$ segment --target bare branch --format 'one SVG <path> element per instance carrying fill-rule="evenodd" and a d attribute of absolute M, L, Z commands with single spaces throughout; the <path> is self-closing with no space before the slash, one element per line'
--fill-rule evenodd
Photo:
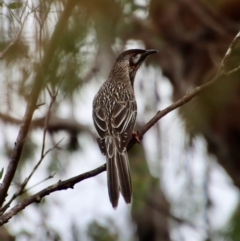
<path fill-rule="evenodd" d="M 62 82 L 60 82 L 58 86 L 55 94 L 53 94 L 49 89 L 47 85 L 46 88 L 51 98 L 51 100 L 50 104 L 48 108 L 47 114 L 45 120 L 42 145 L 41 155 L 40 159 L 34 167 L 31 173 L 30 174 L 24 181 L 21 185 L 19 189 L 16 193 L 14 193 L 10 200 L 6 203 L 2 209 L 0 209 L 0 214 L 2 215 L 16 198 L 17 197 L 24 193 L 24 190 L 29 181 L 35 172 L 42 162 L 44 158 L 47 154 L 58 146 L 63 139 L 63 138 L 56 144 L 51 148 L 45 152 L 45 143 L 46 135 L 48 127 L 51 111 L 51 109 L 55 101 L 59 91 L 60 86 Z"/>
<path fill-rule="evenodd" d="M 73 188 L 75 184 L 84 180 L 88 178 L 93 177 L 105 171 L 106 169 L 106 164 L 105 164 L 93 170 L 72 178 L 64 181 L 60 181 L 57 183 L 45 189 L 25 200 L 21 203 L 17 205 L 0 218 L 0 225 L 3 225 L 5 223 L 15 215 L 29 205 L 35 202 L 40 202 L 43 197 L 53 192 L 62 190 L 70 188 Z M 196 88 L 196 89 L 179 100 L 161 111 L 158 111 L 156 115 L 146 124 L 142 128 L 139 132 L 139 138 L 142 139 L 145 133 L 164 116 L 170 112 L 185 104 L 202 92 L 204 90 L 218 81 L 223 77 L 229 75 L 229 72 L 227 73 L 216 77 L 210 81 L 203 85 Z M 132 138 L 128 145 L 128 151 L 136 143 L 136 139 Z M 239 70 L 237 68 L 235 72 Z M 233 71 L 230 71 L 232 75 Z"/>
<path fill-rule="evenodd" d="M 63 181 L 60 180 L 56 183 L 46 188 L 34 195 L 29 198 L 25 199 L 25 200 L 14 207 L 8 212 L 0 217 L 0 226 L 7 222 L 15 215 L 29 205 L 33 203 L 39 203 L 43 197 L 44 197 L 54 192 L 62 190 L 67 190 L 65 189 L 71 188 L 73 189 L 75 184 L 84 180 L 95 176 L 106 170 L 106 164 L 103 165 L 93 170 Z"/>
<path fill-rule="evenodd" d="M 47 130 L 51 133 L 63 130 L 71 134 L 71 133 L 75 133 L 77 134 L 82 132 L 86 132 L 92 136 L 95 137 L 95 135 L 92 130 L 91 126 L 80 123 L 74 119 L 72 118 L 63 118 L 53 115 L 51 115 L 49 121 L 48 128 Z M 13 117 L 8 114 L 0 112 L 0 119 L 4 122 L 10 124 L 16 125 L 20 125 L 21 124 L 21 120 Z M 31 128 L 44 128 L 44 125 L 46 117 L 42 117 L 38 118 L 32 120 L 31 124 Z"/>
<path fill-rule="evenodd" d="M 229 76 L 229 75 L 234 73 L 240 70 L 240 67 L 230 71 L 229 72 L 216 77 L 210 81 L 198 87 L 193 91 L 189 93 L 180 99 L 161 111 L 158 111 L 156 115 L 148 122 L 144 125 L 138 133 L 138 136 L 140 140 L 142 139 L 144 134 L 154 125 L 163 117 L 169 113 L 170 112 L 187 103 L 197 96 L 206 89 L 218 81 L 225 76 Z M 128 146 L 128 151 L 136 142 L 137 141 L 133 138 L 132 138 L 129 143 Z"/>
<path fill-rule="evenodd" d="M 53 178 L 54 177 L 56 173 L 53 173 L 51 174 L 47 177 L 40 181 L 28 188 L 23 191 L 22 193 L 24 193 L 30 190 L 31 189 L 32 189 L 42 183 L 48 180 Z"/>
<path fill-rule="evenodd" d="M 51 148 L 45 152 L 45 142 L 48 125 L 51 111 L 51 109 L 56 99 L 56 97 L 58 93 L 59 87 L 56 92 L 57 93 L 53 95 L 53 94 L 49 92 L 50 96 L 51 96 L 51 100 L 47 113 L 45 120 L 45 124 L 44 128 L 42 146 L 40 159 L 34 167 L 33 169 L 29 175 L 24 181 L 21 185 L 18 191 L 14 193 L 8 202 L 4 205 L 2 209 L 0 209 L 0 214 L 2 215 L 16 198 L 17 197 L 24 193 L 24 190 L 29 181 L 35 172 L 42 162 L 44 158 L 47 154 L 58 146 L 63 139 L 63 138 L 56 144 Z"/>
<path fill-rule="evenodd" d="M 56 99 L 56 97 L 58 93 L 58 92 L 57 90 L 56 94 L 52 94 L 49 89 L 47 85 L 46 88 L 47 89 L 49 94 L 51 98 L 51 100 L 47 113 L 45 120 L 43 136 L 42 147 L 41 154 L 41 158 L 39 162 L 39 163 L 38 167 L 40 165 L 42 160 L 43 160 L 44 156 L 45 146 L 46 135 L 48 127 L 51 111 L 51 109 Z M 36 168 L 37 170 L 37 167 Z"/>
<path fill-rule="evenodd" d="M 158 111 L 156 115 L 146 124 L 142 128 L 139 133 L 139 138 L 142 139 L 145 133 L 154 125 L 164 116 L 170 112 L 187 103 L 202 92 L 224 77 L 228 76 L 240 70 L 240 68 L 238 67 L 226 73 L 224 68 L 226 61 L 231 54 L 233 48 L 234 49 L 240 38 L 240 31 L 231 44 L 222 62 L 217 75 L 215 78 L 203 85 L 198 87 L 193 91 L 171 105 L 161 111 Z M 73 188 L 75 184 L 84 180 L 95 176 L 105 171 L 106 169 L 106 164 L 105 164 L 91 171 L 85 173 L 66 180 L 57 182 L 57 183 L 46 188 L 15 206 L 5 214 L 1 216 L 0 221 L 0 226 L 7 222 L 15 215 L 26 207 L 31 204 L 40 202 L 42 198 L 56 191 L 65 190 L 69 188 Z M 11 162 L 10 163 L 4 181 L 0 190 L 0 203 L 2 204 L 5 198 L 7 191 L 12 180 L 14 174 L 17 167 L 18 162 L 31 120 L 34 109 L 36 105 L 37 97 L 32 96 L 37 93 L 38 96 L 40 90 L 41 84 L 35 82 L 30 99 L 23 122 L 21 127 Z M 132 139 L 128 145 L 128 150 L 136 143 L 136 139 Z M 41 83 L 41 73 L 39 72 L 36 79 Z M 70 11 L 72 8 L 69 7 L 68 12 L 65 17 L 69 17 Z M 46 67 L 47 60 L 44 59 L 43 64 Z M 54 48 L 49 52 L 53 53 Z M 54 43 L 58 40 L 54 39 L 53 41 Z"/>
<path fill-rule="evenodd" d="M 21 120 L 13 117 L 7 114 L 0 113 L 0 119 L 7 123 L 12 124 L 18 125 L 21 124 Z"/>
<path fill-rule="evenodd" d="M 226 71 L 225 68 L 226 65 L 233 51 L 236 47 L 238 44 L 240 40 L 240 30 L 230 45 L 224 57 L 221 62 L 220 66 L 218 70 L 217 76 L 221 75 L 222 74 Z"/>
<path fill-rule="evenodd" d="M 60 35 L 67 23 L 71 13 L 72 9 L 75 7 L 76 1 L 69 0 L 66 5 L 62 13 L 56 26 L 49 44 L 49 46 L 43 58 L 41 68 L 38 69 L 29 98 L 25 114 L 20 128 L 11 159 L 9 163 L 8 167 L 1 186 L 0 187 L 0 206 L 2 206 L 8 191 L 10 185 L 16 172 L 19 161 L 22 151 L 28 132 L 32 119 L 33 114 L 36 108 L 36 104 L 38 99 L 38 97 L 43 85 L 43 74 L 48 70 L 49 62 L 51 62 L 58 44 Z"/>
<path fill-rule="evenodd" d="M 58 142 L 51 148 L 46 151 L 34 167 L 31 173 L 30 174 L 24 181 L 21 185 L 18 191 L 14 193 L 10 199 L 0 210 L 0 215 L 2 215 L 8 208 L 15 199 L 19 196 L 25 192 L 25 190 L 24 190 L 27 184 L 43 160 L 46 155 L 50 152 L 57 147 L 64 138 L 63 138 Z M 49 177 L 44 180 L 46 180 L 52 178 L 52 175 L 49 176 Z M 35 186 L 39 184 L 39 183 L 35 185 L 33 186 Z M 43 182 L 42 180 L 40 183 Z"/>

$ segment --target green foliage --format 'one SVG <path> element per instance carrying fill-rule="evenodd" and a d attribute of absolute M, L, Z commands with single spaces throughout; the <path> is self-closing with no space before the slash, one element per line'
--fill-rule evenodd
<path fill-rule="evenodd" d="M 10 12 L 1 28 L 0 47 L 0 54 L 8 48 L 2 60 L 3 67 L 7 67 L 3 72 L 3 80 L 9 81 L 11 88 L 7 89 L 0 97 L 9 96 L 0 103 L 12 102 L 18 106 L 18 99 L 28 100 L 29 94 L 32 88 L 32 83 L 37 72 L 41 72 L 41 80 L 44 84 L 43 89 L 47 86 L 51 89 L 56 89 L 61 84 L 54 111 L 57 113 L 62 99 L 67 98 L 73 101 L 73 95 L 80 92 L 84 82 L 84 77 L 93 72 L 92 68 L 99 56 L 103 54 L 105 58 L 113 59 L 113 50 L 118 40 L 123 46 L 130 40 L 136 39 L 142 42 L 148 48 L 166 48 L 167 55 L 162 51 L 159 58 L 166 61 L 156 63 L 164 67 L 163 72 L 171 79 L 172 75 L 171 71 L 182 77 L 176 80 L 186 80 L 190 82 L 190 76 L 194 76 L 190 70 L 190 66 L 195 65 L 197 71 L 192 71 L 198 73 L 202 71 L 198 62 L 205 62 L 204 60 L 197 62 L 190 60 L 191 64 L 185 68 L 181 68 L 191 49 L 186 47 L 192 33 L 185 27 L 184 21 L 186 17 L 186 26 L 193 24 L 193 28 L 198 29 L 199 22 L 195 25 L 191 18 L 187 18 L 190 8 L 184 5 L 183 12 L 179 11 L 179 20 L 175 15 L 181 2 L 176 1 L 156 0 L 146 1 L 146 5 L 139 5 L 133 0 L 105 0 L 71 1 L 74 6 L 70 18 L 66 18 L 66 24 L 59 33 L 52 52 L 49 46 L 55 28 L 68 1 L 39 1 L 39 4 L 34 5 L 34 1 L 26 4 L 26 11 L 22 15 L 23 3 L 17 0 L 7 3 L 0 1 L 0 7 L 4 7 Z M 182 113 L 186 120 L 186 125 L 194 134 L 199 133 L 217 117 L 220 108 L 227 108 L 227 102 L 236 92 L 238 84 L 231 85 L 229 80 L 219 84 L 214 90 L 210 89 L 181 109 Z M 147 202 L 159 203 L 163 199 L 159 194 L 159 178 L 153 178 L 149 172 L 143 147 L 137 146 L 130 153 L 134 197 L 132 207 L 132 212 L 138 219 L 145 219 L 144 214 L 154 213 L 152 209 Z M 73 134 L 70 139 L 68 149 L 65 153 L 61 150 L 61 154 L 54 149 L 47 157 L 48 161 L 46 169 L 50 173 L 55 172 L 60 175 L 67 171 L 69 165 L 66 152 L 76 150 L 80 151 L 78 147 L 78 138 L 85 138 L 80 133 Z M 33 167 L 38 160 L 39 156 L 34 154 L 42 143 L 33 143 L 30 139 L 26 141 L 15 178 L 21 183 L 28 173 L 24 173 L 24 165 L 27 160 Z M 115 241 L 119 239 L 117 232 L 111 225 L 105 226 L 95 221 L 88 226 L 88 238 L 93 241 Z M 229 235 L 233 241 L 240 240 L 240 218 L 237 214 L 232 221 L 231 231 Z M 59 234 L 46 225 L 42 227 L 43 233 L 43 240 L 60 240 Z M 46 70 L 42 68 L 42 58 L 48 50 L 52 54 L 50 59 L 45 66 Z M 198 41 L 194 41 L 194 49 L 203 48 L 206 43 L 193 34 Z M 79 240 L 79 228 L 76 224 L 72 229 L 74 240 Z M 239 63 L 239 51 L 237 51 L 233 63 L 228 64 L 230 69 L 236 67 L 235 63 Z M 44 198 L 40 205 L 36 205 L 41 210 L 47 209 L 48 198 Z M 203 39 L 210 29 L 199 28 L 198 32 Z M 21 26 L 27 23 L 17 41 L 13 41 Z M 10 115 L 21 118 L 22 110 L 16 111 L 12 109 Z M 14 81 L 6 75 L 4 71 L 15 72 Z M 143 13 L 151 18 L 145 19 L 137 18 L 137 13 Z M 32 190 L 19 197 L 18 201 L 30 196 Z M 24 17 L 27 12 L 31 12 L 29 16 L 30 22 L 24 22 Z M 42 91 L 41 102 L 45 102 L 46 95 Z M 0 170 L 0 180 L 3 175 L 4 169 Z M 177 71 L 173 67 L 175 62 L 178 66 Z M 177 51 L 177 59 L 174 58 L 174 51 Z M 185 28 L 189 32 L 189 36 L 184 33 Z M 27 230 L 23 235 L 30 237 Z M 178 55 L 184 51 L 184 58 Z M 181 76 L 188 71 L 189 76 Z M 217 50 L 212 56 L 220 54 Z M 211 42 L 211 46 L 215 46 L 216 42 Z M 183 47 L 179 52 L 178 45 Z M 45 114 L 41 110 L 36 113 Z M 238 82 L 240 76 L 235 76 Z M 185 39 L 184 45 L 180 40 Z M 191 88 L 197 83 L 193 82 Z M 91 76 L 99 78 L 98 75 Z M 167 205 L 165 211 L 169 210 Z M 32 26 L 33 30 L 27 27 Z M 176 29 L 177 34 L 173 35 Z"/>
<path fill-rule="evenodd" d="M 82 77 L 89 69 L 90 64 L 88 58 L 88 51 L 84 51 L 83 48 L 87 50 L 86 46 L 91 47 L 94 43 L 89 42 L 88 38 L 91 27 L 91 22 L 88 18 L 86 12 L 80 8 L 76 8 L 73 12 L 69 21 L 68 25 L 59 37 L 58 47 L 55 53 L 53 61 L 50 64 L 48 73 L 44 76 L 46 76 L 46 82 L 50 82 L 53 86 L 57 86 L 61 82 L 61 87 L 60 91 L 64 97 L 71 97 L 75 91 L 81 87 L 82 83 Z M 95 35 L 92 32 L 91 35 Z"/>
<path fill-rule="evenodd" d="M 87 231 L 89 237 L 91 241 L 117 241 L 118 239 L 118 235 L 117 233 L 113 233 L 110 229 L 102 225 L 95 221 L 94 221 L 89 225 L 88 229 L 88 233 Z"/>
<path fill-rule="evenodd" d="M 4 172 L 4 168 L 2 168 L 0 172 L 0 180 L 2 177 Z"/>
<path fill-rule="evenodd" d="M 13 44 L 12 43 L 11 41 L 0 41 L 0 52 L 5 50 L 9 45 L 10 47 L 4 56 L 4 61 L 9 64 L 12 63 L 18 63 L 18 61 L 23 59 L 24 58 L 28 58 L 28 55 L 29 47 L 26 42 L 20 39 L 18 41 Z"/>
<path fill-rule="evenodd" d="M 12 2 L 6 6 L 10 9 L 18 9 L 22 7 L 23 5 L 23 3 L 22 2 L 18 2 L 14 1 L 15 2 Z"/>

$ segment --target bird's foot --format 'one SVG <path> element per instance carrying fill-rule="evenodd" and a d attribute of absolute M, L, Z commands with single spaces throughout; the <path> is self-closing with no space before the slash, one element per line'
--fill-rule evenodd
<path fill-rule="evenodd" d="M 139 138 L 138 133 L 137 131 L 133 131 L 132 134 L 133 139 L 135 139 L 135 141 L 139 144 L 141 144 L 141 142 Z"/>

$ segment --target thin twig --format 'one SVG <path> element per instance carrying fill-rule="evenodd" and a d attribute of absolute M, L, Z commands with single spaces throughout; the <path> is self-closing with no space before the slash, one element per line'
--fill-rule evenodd
<path fill-rule="evenodd" d="M 43 58 L 41 67 L 37 72 L 29 98 L 27 105 L 26 111 L 20 128 L 11 159 L 9 163 L 1 186 L 0 187 L 0 207 L 4 203 L 7 193 L 16 171 L 22 152 L 23 148 L 28 132 L 32 119 L 33 114 L 36 108 L 36 104 L 43 85 L 43 73 L 46 73 L 49 67 L 49 62 L 51 62 L 57 47 L 61 33 L 66 25 L 73 9 L 77 3 L 76 1 L 68 0 L 56 26 L 52 35 L 49 45 L 48 49 L 47 49 Z"/>
<path fill-rule="evenodd" d="M 0 226 L 7 222 L 14 216 L 29 205 L 33 203 L 39 203 L 43 197 L 44 197 L 54 192 L 62 190 L 65 190 L 69 188 L 73 189 L 75 184 L 84 180 L 95 176 L 101 173 L 106 170 L 106 164 L 103 165 L 93 170 L 63 181 L 60 180 L 56 183 L 46 188 L 34 195 L 26 199 L 22 202 L 18 204 L 5 214 L 0 217 Z"/>
<path fill-rule="evenodd" d="M 64 137 L 61 139 L 50 148 L 43 154 L 43 158 L 49 153 L 53 150 L 57 148 L 55 147 L 58 147 L 60 143 L 64 140 Z"/>
<path fill-rule="evenodd" d="M 105 171 L 106 171 L 106 164 L 105 164 L 91 171 L 85 173 L 66 180 L 57 182 L 57 183 L 46 188 L 34 195 L 26 199 L 11 209 L 5 214 L 0 217 L 0 226 L 7 222 L 14 216 L 19 212 L 32 203 L 36 203 L 40 202 L 42 198 L 56 191 L 65 190 L 69 188 L 73 188 L 75 184 L 84 180 L 95 176 Z M 203 85 L 196 88 L 196 89 L 168 107 L 161 111 L 158 111 L 156 115 L 140 130 L 139 134 L 139 138 L 142 139 L 144 135 L 152 126 L 158 122 L 158 120 L 170 112 L 185 104 L 198 95 L 210 86 L 211 86 L 222 78 L 234 73 L 238 71 L 239 67 L 232 70 L 227 73 L 224 73 L 224 68 L 220 73 L 221 65 L 219 71 L 219 72 L 215 78 Z M 26 120 L 24 121 L 20 130 L 19 137 L 17 141 L 23 142 L 26 136 L 31 119 L 33 112 L 31 102 L 29 102 L 30 107 L 28 106 L 25 116 Z M 4 201 L 9 185 L 6 190 L 0 189 L 0 203 Z M 128 150 L 136 143 L 136 139 L 132 139 L 128 145 Z M 222 62 L 224 67 L 225 60 L 224 59 L 229 58 L 229 50 L 227 52 Z M 231 45 L 233 45 L 232 50 L 236 42 L 233 41 Z M 240 32 L 235 38 L 235 39 L 240 37 Z M 11 180 L 7 180 L 10 186 L 12 178 Z M 34 105 L 36 105 L 37 98 L 33 100 L 35 101 Z M 23 131 L 24 139 L 21 135 Z M 5 194 L 2 198 L 2 193 Z M 14 175 L 15 171 L 11 174 Z M 31 111 L 32 113 L 27 113 Z M 18 161 L 18 159 L 14 161 Z M 16 151 L 19 152 L 19 150 Z M 21 155 L 21 149 L 20 152 Z"/>
<path fill-rule="evenodd" d="M 44 189 L 38 193 L 25 200 L 11 209 L 4 215 L 0 219 L 0 226 L 2 225 L 27 206 L 35 202 L 40 202 L 43 197 L 53 192 L 63 190 L 70 188 L 73 188 L 75 184 L 82 181 L 86 179 L 97 175 L 107 170 L 105 164 L 93 170 L 72 178 L 64 181 L 60 181 L 57 183 Z M 229 72 L 227 73 L 216 77 L 210 81 L 203 85 L 196 88 L 196 89 L 179 100 L 161 111 L 158 111 L 156 115 L 146 124 L 143 127 L 138 134 L 140 139 L 142 139 L 145 133 L 164 116 L 170 112 L 185 104 L 199 94 L 204 90 L 218 81 L 223 77 L 229 75 Z M 128 150 L 137 142 L 134 138 L 128 143 Z M 239 70 L 234 71 L 230 71 L 232 74 Z"/>
<path fill-rule="evenodd" d="M 222 60 L 218 70 L 217 76 L 219 76 L 223 74 L 226 70 L 225 71 L 225 67 L 233 51 L 236 47 L 240 40 L 240 30 L 230 45 L 223 59 Z"/>
<path fill-rule="evenodd" d="M 51 148 L 49 149 L 45 152 L 45 143 L 47 130 L 48 128 L 51 111 L 51 109 L 55 101 L 59 91 L 59 89 L 62 83 L 62 81 L 61 81 L 58 86 L 55 94 L 53 94 L 49 89 L 47 85 L 46 88 L 51 98 L 51 102 L 50 102 L 49 106 L 45 120 L 43 135 L 43 137 L 41 153 L 40 159 L 34 167 L 30 174 L 29 175 L 24 181 L 21 185 L 18 191 L 13 194 L 11 198 L 0 210 L 0 214 L 2 215 L 16 198 L 17 197 L 24 193 L 24 190 L 31 178 L 42 162 L 45 156 L 51 151 L 57 147 L 64 138 L 63 138 Z"/>
<path fill-rule="evenodd" d="M 0 210 L 0 215 L 2 215 L 8 208 L 11 204 L 16 198 L 25 192 L 25 190 L 24 190 L 27 184 L 39 166 L 43 160 L 46 155 L 53 150 L 61 143 L 64 138 L 63 138 L 58 142 L 51 148 L 46 151 L 34 167 L 32 171 L 29 175 L 24 181 L 21 185 L 18 191 L 15 192 L 10 199 Z"/>
<path fill-rule="evenodd" d="M 40 181 L 35 184 L 24 190 L 23 191 L 22 193 L 24 193 L 34 188 L 40 184 L 48 180 L 53 178 L 54 177 L 56 173 L 54 173 L 45 178 L 41 181 Z"/>
<path fill-rule="evenodd" d="M 163 117 L 169 113 L 170 112 L 178 108 L 179 107 L 184 105 L 190 101 L 195 97 L 197 96 L 206 89 L 218 81 L 222 78 L 234 73 L 240 70 L 240 67 L 238 67 L 228 72 L 216 77 L 210 81 L 198 87 L 193 91 L 187 94 L 183 97 L 166 108 L 161 111 L 158 111 L 156 115 L 148 122 L 144 125 L 138 133 L 138 136 L 140 140 L 142 139 L 144 134 Z M 128 146 L 128 151 L 136 142 L 135 138 L 132 138 L 129 143 Z"/>
<path fill-rule="evenodd" d="M 42 160 L 44 156 L 45 146 L 46 135 L 48 127 L 51 111 L 51 109 L 56 99 L 56 98 L 58 91 L 55 95 L 50 92 L 48 88 L 48 86 L 46 86 L 46 90 L 47 89 L 49 94 L 51 98 L 51 102 L 50 102 L 49 106 L 45 120 L 43 135 L 42 148 L 41 153 L 41 157 L 39 165 L 41 164 L 41 158 Z"/>

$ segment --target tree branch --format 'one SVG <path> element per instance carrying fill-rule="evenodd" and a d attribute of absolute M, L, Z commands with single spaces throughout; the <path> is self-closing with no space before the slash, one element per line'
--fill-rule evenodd
<path fill-rule="evenodd" d="M 5 214 L 1 216 L 0 221 L 0 226 L 7 222 L 15 215 L 26 207 L 31 204 L 40 202 L 42 198 L 56 191 L 65 190 L 69 188 L 73 188 L 76 183 L 80 182 L 85 179 L 93 177 L 105 171 L 106 169 L 106 164 L 105 164 L 91 171 L 85 173 L 66 180 L 57 182 L 57 183 L 46 188 L 34 195 L 26 199 L 14 207 Z M 223 60 L 218 73 L 216 77 L 210 81 L 203 85 L 198 87 L 193 91 L 171 105 L 161 111 L 158 111 L 156 115 L 147 123 L 143 127 L 139 132 L 139 139 L 143 138 L 144 134 L 164 116 L 170 112 L 187 103 L 206 89 L 221 79 L 239 71 L 240 71 L 240 67 L 238 67 L 226 73 L 225 74 L 225 69 L 221 70 L 221 66 L 224 66 L 225 61 L 224 59 L 229 58 L 229 54 L 232 52 L 229 53 L 229 49 L 234 48 L 234 47 L 239 39 L 240 33 L 238 33 L 229 48 Z M 18 141 L 21 141 L 19 145 L 21 144 L 23 145 L 24 138 L 26 137 L 27 131 L 29 126 L 31 121 L 31 117 L 35 107 L 32 106 L 30 101 L 25 115 L 24 120 L 19 133 Z M 132 139 L 128 145 L 128 150 L 136 143 L 136 139 Z M 2 192 L 0 192 L 0 200 L 6 198 L 1 196 Z M 30 123 L 29 124 L 26 128 L 26 123 Z M 14 151 L 18 153 L 18 149 Z M 33 100 L 37 101 L 37 98 Z M 33 87 L 33 92 L 35 90 Z M 13 174 L 14 176 L 15 170 Z M 1 187 L 0 191 L 2 191 Z M 7 189 L 5 193 L 7 193 Z M 32 111 L 32 113 L 29 112 Z"/>
<path fill-rule="evenodd" d="M 29 98 L 29 99 L 25 113 L 18 135 L 12 155 L 11 159 L 9 163 L 8 167 L 1 186 L 0 187 L 0 207 L 4 202 L 10 185 L 16 172 L 19 161 L 28 132 L 32 119 L 32 117 L 37 105 L 37 100 L 43 85 L 43 81 L 44 73 L 46 73 L 48 69 L 49 63 L 52 59 L 58 43 L 60 38 L 59 37 L 61 33 L 66 25 L 68 21 L 67 21 L 70 16 L 72 10 L 77 2 L 70 0 L 68 0 L 64 9 L 56 26 L 51 39 L 49 45 L 48 49 L 46 51 L 43 59 L 41 68 L 38 69 L 33 85 Z"/>
<path fill-rule="evenodd" d="M 1 216 L 0 221 L 0 225 L 3 225 L 5 223 L 15 215 L 29 205 L 36 202 L 40 202 L 43 197 L 48 195 L 56 191 L 65 190 L 69 188 L 73 188 L 75 184 L 84 180 L 88 178 L 93 177 L 105 171 L 106 171 L 106 164 L 105 164 L 91 171 L 85 173 L 66 180 L 64 181 L 60 181 L 55 184 L 44 189 L 38 193 L 25 200 L 19 204 L 14 207 L 4 215 Z M 198 87 L 193 91 L 171 105 L 161 111 L 158 111 L 156 115 L 147 123 L 142 127 L 138 134 L 139 138 L 142 139 L 144 135 L 153 125 L 157 123 L 159 119 L 160 119 L 170 112 L 185 104 L 198 95 L 203 91 L 218 81 L 223 77 L 236 72 L 240 70 L 236 67 L 235 71 L 231 71 L 225 74 L 216 77 L 210 81 L 203 85 Z M 132 138 L 128 145 L 128 151 L 136 143 L 136 139 Z"/>
<path fill-rule="evenodd" d="M 75 133 L 77 134 L 82 132 L 86 132 L 90 134 L 91 136 L 95 137 L 95 135 L 92 130 L 91 126 L 83 124 L 77 121 L 73 118 L 62 118 L 53 114 L 51 114 L 48 125 L 47 130 L 47 131 L 51 133 L 59 131 L 65 131 L 69 133 Z M 0 111 L 0 119 L 4 122 L 8 124 L 16 125 L 20 125 L 21 124 L 21 120 L 13 117 L 10 115 L 6 113 L 1 113 Z M 44 117 L 37 118 L 32 120 L 30 128 L 44 128 L 46 116 L 42 116 Z"/>
<path fill-rule="evenodd" d="M 240 30 L 237 35 L 236 35 L 234 39 L 228 48 L 228 49 L 224 57 L 221 62 L 220 66 L 218 70 L 217 76 L 218 76 L 225 72 L 226 70 L 225 68 L 228 62 L 231 55 L 236 47 L 240 41 Z"/>
<path fill-rule="evenodd" d="M 54 192 L 62 190 L 65 190 L 69 188 L 73 189 L 75 184 L 84 180 L 95 176 L 106 170 L 106 164 L 103 165 L 93 170 L 63 181 L 59 180 L 57 183 L 46 188 L 34 195 L 29 198 L 25 199 L 25 200 L 14 207 L 8 212 L 0 217 L 0 226 L 7 222 L 15 215 L 29 205 L 33 203 L 39 203 L 43 197 L 44 197 Z"/>
<path fill-rule="evenodd" d="M 197 96 L 206 89 L 210 86 L 217 82 L 224 77 L 229 76 L 229 75 L 237 72 L 240 71 L 240 66 L 228 72 L 215 77 L 215 78 L 208 82 L 198 87 L 193 91 L 189 93 L 180 99 L 161 111 L 158 111 L 156 115 L 148 122 L 144 125 L 138 133 L 138 136 L 140 140 L 142 139 L 144 134 L 163 117 L 169 113 L 170 112 L 187 103 Z M 137 141 L 133 138 L 132 138 L 129 143 L 128 146 L 128 151 L 136 142 Z"/>
<path fill-rule="evenodd" d="M 54 93 L 53 95 L 50 91 L 49 93 L 50 97 L 51 97 L 51 101 L 49 105 L 49 107 L 47 111 L 47 115 L 46 115 L 44 128 L 43 135 L 42 147 L 40 160 L 37 163 L 29 175 L 24 181 L 21 185 L 18 191 L 13 194 L 13 195 L 8 202 L 4 205 L 2 209 L 0 209 L 0 215 L 5 212 L 12 202 L 13 201 L 24 192 L 24 190 L 28 183 L 31 178 L 35 172 L 42 162 L 45 156 L 59 144 L 62 140 L 59 142 L 52 148 L 45 152 L 45 142 L 48 125 L 51 111 L 51 109 L 56 99 L 58 93 L 59 87 L 58 88 L 55 95 Z"/>

